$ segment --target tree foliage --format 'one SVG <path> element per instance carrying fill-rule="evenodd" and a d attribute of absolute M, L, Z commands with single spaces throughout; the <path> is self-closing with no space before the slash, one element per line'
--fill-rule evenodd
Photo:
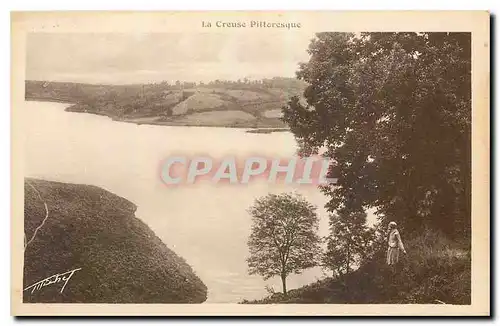
<path fill-rule="evenodd" d="M 319 245 L 320 240 L 317 234 L 318 228 L 318 216 L 315 212 L 316 208 L 299 195 L 286 194 L 273 194 L 257 199 L 249 211 L 252 217 L 252 223 L 251 233 L 248 243 L 250 251 L 250 256 L 247 260 L 250 274 L 257 274 L 262 276 L 266 279 L 276 276 L 280 276 L 283 286 L 283 293 L 286 293 L 286 277 L 294 273 L 298 274 L 304 269 L 317 265 L 320 250 Z"/>
<path fill-rule="evenodd" d="M 310 61 L 301 65 L 296 76 L 310 84 L 304 92 L 305 102 L 294 97 L 284 109 L 284 119 L 296 137 L 304 154 L 316 153 L 322 148 L 326 148 L 325 156 L 335 158 L 335 165 L 330 168 L 330 175 L 339 179 L 336 187 L 324 187 L 324 192 L 332 198 L 326 206 L 332 212 L 345 207 L 352 209 L 375 207 L 380 216 L 401 222 L 410 229 L 416 231 L 425 226 L 439 229 L 452 236 L 470 236 L 470 209 L 471 161 L 470 154 L 471 110 L 471 44 L 470 33 L 364 33 L 360 35 L 345 33 L 318 33 L 309 46 Z"/>
<path fill-rule="evenodd" d="M 340 210 L 339 212 L 331 215 L 329 223 L 330 225 L 330 234 L 326 239 L 327 249 L 322 260 L 323 266 L 333 271 L 334 276 L 338 277 L 349 273 L 363 261 L 370 257 L 373 250 L 375 235 L 374 230 L 366 225 L 366 213 L 362 211 L 352 212 L 345 210 Z"/>

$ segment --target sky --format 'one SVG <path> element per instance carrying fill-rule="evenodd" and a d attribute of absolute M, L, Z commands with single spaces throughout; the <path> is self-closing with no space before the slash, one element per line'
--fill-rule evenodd
<path fill-rule="evenodd" d="M 191 34 L 169 33 L 139 34 L 99 33 L 30 33 L 27 38 L 26 78 L 34 80 L 46 80 L 125 84 L 142 82 L 177 81 L 201 81 L 206 82 L 217 79 L 227 79 L 234 80 L 246 78 L 253 79 L 267 78 L 276 76 L 294 77 L 299 63 L 308 61 L 309 56 L 306 50 L 314 34 L 282 32 L 271 33 L 233 33 L 229 34 L 205 33 Z"/>

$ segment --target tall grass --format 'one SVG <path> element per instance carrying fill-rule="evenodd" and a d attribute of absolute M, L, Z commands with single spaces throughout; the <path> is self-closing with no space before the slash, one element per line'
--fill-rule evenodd
<path fill-rule="evenodd" d="M 395 281 L 405 282 L 410 290 L 408 298 L 409 302 L 430 303 L 441 302 L 459 304 L 470 304 L 471 262 L 470 252 L 467 247 L 446 238 L 443 234 L 432 230 L 428 230 L 408 241 L 407 246 L 408 256 L 404 258 L 403 267 L 399 276 Z"/>

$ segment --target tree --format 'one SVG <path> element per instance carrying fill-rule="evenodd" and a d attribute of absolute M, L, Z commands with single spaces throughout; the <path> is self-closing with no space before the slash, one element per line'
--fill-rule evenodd
<path fill-rule="evenodd" d="M 251 256 L 247 259 L 250 275 L 256 274 L 261 275 L 265 280 L 278 275 L 282 279 L 283 294 L 287 294 L 286 281 L 287 276 L 293 273 L 298 274 L 304 269 L 316 266 L 320 250 L 319 244 L 320 240 L 317 234 L 318 228 L 318 216 L 315 212 L 316 208 L 299 195 L 285 194 L 270 194 L 256 200 L 254 204 L 249 210 L 252 220 L 251 234 L 248 243 Z"/>
<path fill-rule="evenodd" d="M 364 33 L 360 35 L 345 33 L 318 33 L 309 46 L 310 61 L 301 64 L 296 76 L 309 84 L 304 93 L 306 105 L 294 97 L 284 109 L 283 117 L 300 144 L 302 154 L 316 153 L 326 144 L 325 155 L 336 160 L 329 172 L 331 176 L 339 178 L 335 187 L 324 187 L 323 191 L 332 198 L 326 206 L 331 213 L 346 203 L 353 207 L 374 207 L 379 215 L 396 220 L 415 231 L 426 226 L 439 229 L 452 236 L 470 237 L 471 154 L 470 149 L 471 115 L 471 44 L 470 33 Z"/>
<path fill-rule="evenodd" d="M 326 239 L 327 249 L 322 260 L 324 266 L 332 270 L 335 276 L 341 276 L 350 272 L 354 266 L 358 265 L 371 255 L 370 247 L 373 243 L 374 237 L 374 231 L 366 225 L 366 214 L 364 211 L 350 212 L 345 209 L 341 209 L 338 214 L 332 214 L 329 221 L 330 227 L 330 234 Z"/>

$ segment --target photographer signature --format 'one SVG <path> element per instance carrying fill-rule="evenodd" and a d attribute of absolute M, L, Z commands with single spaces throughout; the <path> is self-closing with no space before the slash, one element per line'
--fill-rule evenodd
<path fill-rule="evenodd" d="M 27 287 L 22 291 L 25 291 L 32 288 L 31 293 L 33 293 L 38 290 L 41 290 L 43 287 L 62 282 L 65 282 L 60 291 L 61 294 L 69 281 L 70 279 L 76 271 L 81 270 L 81 268 L 78 268 L 62 273 L 55 274 L 37 282 Z"/>

